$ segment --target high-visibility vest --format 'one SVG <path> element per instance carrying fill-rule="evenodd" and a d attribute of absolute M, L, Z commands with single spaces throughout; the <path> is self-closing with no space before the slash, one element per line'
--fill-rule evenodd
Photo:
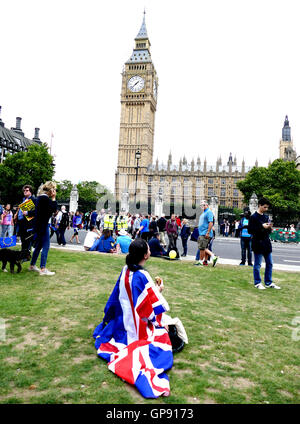
<path fill-rule="evenodd" d="M 107 213 L 104 217 L 104 227 L 102 228 L 107 229 L 111 229 L 109 228 L 110 226 L 110 217 Z"/>
<path fill-rule="evenodd" d="M 128 224 L 127 217 L 126 216 L 123 216 L 121 222 L 122 228 L 126 230 L 126 232 L 128 228 Z"/>
<path fill-rule="evenodd" d="M 116 223 L 117 223 L 117 230 L 120 231 L 121 229 L 125 229 L 127 232 L 128 227 L 128 223 L 127 218 L 126 216 L 118 216 Z"/>
<path fill-rule="evenodd" d="M 120 231 L 122 227 L 122 221 L 120 216 L 118 216 L 116 222 L 117 226 L 117 230 Z"/>
<path fill-rule="evenodd" d="M 115 216 L 111 215 L 110 217 L 109 215 L 109 225 L 108 229 L 112 231 L 114 230 L 114 228 Z"/>

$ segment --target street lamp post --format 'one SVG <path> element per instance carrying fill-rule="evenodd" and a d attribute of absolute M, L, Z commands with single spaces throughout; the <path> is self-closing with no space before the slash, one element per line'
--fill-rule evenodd
<path fill-rule="evenodd" d="M 138 149 L 135 154 L 135 158 L 137 162 L 137 166 L 135 167 L 136 171 L 136 175 L 135 188 L 135 205 L 136 207 L 136 203 L 137 187 L 138 173 L 139 165 L 139 161 L 141 157 L 141 153 Z"/>

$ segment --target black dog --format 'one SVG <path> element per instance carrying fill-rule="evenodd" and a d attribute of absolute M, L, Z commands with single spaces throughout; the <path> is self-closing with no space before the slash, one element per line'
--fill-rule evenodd
<path fill-rule="evenodd" d="M 7 272 L 6 267 L 7 262 L 11 263 L 10 264 L 10 272 L 14 274 L 14 266 L 17 265 L 17 270 L 18 274 L 21 270 L 22 269 L 21 265 L 21 262 L 25 259 L 30 261 L 31 255 L 29 250 L 24 250 L 20 251 L 3 248 L 4 249 L 0 249 L 0 261 L 2 261 L 2 271 Z"/>

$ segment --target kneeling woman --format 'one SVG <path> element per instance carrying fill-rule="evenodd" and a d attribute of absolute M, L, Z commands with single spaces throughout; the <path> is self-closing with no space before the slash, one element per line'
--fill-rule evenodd
<path fill-rule="evenodd" d="M 155 398 L 162 395 L 168 396 L 170 392 L 169 379 L 165 372 L 172 367 L 173 361 L 172 347 L 166 326 L 164 326 L 164 312 L 168 310 L 164 300 L 149 274 L 143 267 L 150 256 L 149 247 L 145 240 L 138 238 L 129 245 L 129 253 L 126 257 L 126 264 L 123 268 L 118 280 L 104 310 L 105 314 L 103 321 L 96 328 L 93 335 L 96 340 L 95 345 L 98 356 L 108 361 L 108 368 L 130 384 L 134 384 L 143 396 L 147 398 Z"/>

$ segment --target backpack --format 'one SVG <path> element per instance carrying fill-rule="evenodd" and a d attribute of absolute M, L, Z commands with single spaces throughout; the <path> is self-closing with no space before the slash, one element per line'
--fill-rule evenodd
<path fill-rule="evenodd" d="M 68 213 L 66 212 L 62 214 L 62 217 L 60 223 L 61 226 L 65 226 L 67 227 L 69 223 Z"/>

